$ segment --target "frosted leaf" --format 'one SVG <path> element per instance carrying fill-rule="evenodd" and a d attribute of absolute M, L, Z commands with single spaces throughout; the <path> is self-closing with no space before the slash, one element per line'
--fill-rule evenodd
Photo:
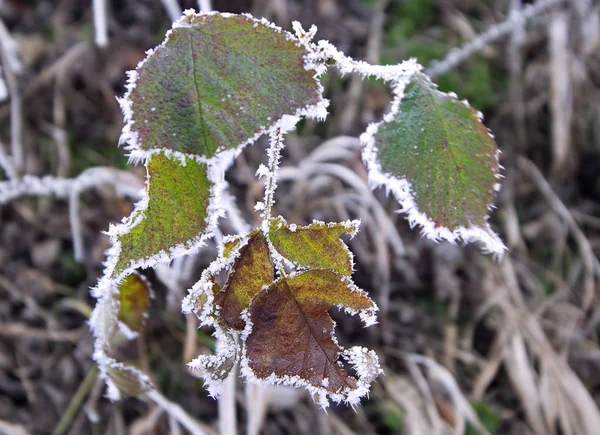
<path fill-rule="evenodd" d="M 227 331 L 217 324 L 214 335 L 217 338 L 215 355 L 201 355 L 188 363 L 188 367 L 193 370 L 198 371 L 205 381 L 210 395 L 217 399 L 222 391 L 223 381 L 227 378 L 237 361 L 240 349 L 238 344 L 233 334 Z"/>
<path fill-rule="evenodd" d="M 125 218 L 122 223 L 109 229 L 113 248 L 107 261 L 107 275 L 117 280 L 122 278 L 138 267 L 149 267 L 194 252 L 205 243 L 206 239 L 212 236 L 212 231 L 221 213 L 217 205 L 224 186 L 223 175 L 212 170 L 214 162 L 202 163 L 190 158 L 184 159 L 185 167 L 178 158 L 157 153 L 147 162 L 148 181 L 146 194 L 129 217 Z"/>
<path fill-rule="evenodd" d="M 320 404 L 326 408 L 329 399 L 337 402 L 344 401 L 353 405 L 368 393 L 368 384 L 380 373 L 374 353 L 367 353 L 360 362 L 358 351 L 349 351 L 348 356 L 357 367 L 358 379 L 348 375 L 338 359 L 344 354 L 344 349 L 338 344 L 334 334 L 335 325 L 327 311 L 334 305 L 343 306 L 354 312 L 375 312 L 376 306 L 365 294 L 350 287 L 340 274 L 327 270 L 312 270 L 278 279 L 268 288 L 256 295 L 243 315 L 246 325 L 242 338 L 244 343 L 241 364 L 242 374 L 248 381 L 263 384 L 281 384 L 307 388 L 311 392 L 317 395 Z"/>
<path fill-rule="evenodd" d="M 265 20 L 258 20 L 248 15 L 219 14 L 196 14 L 190 13 L 174 23 L 163 44 L 148 52 L 147 58 L 140 63 L 135 71 L 129 72 L 128 92 L 120 101 L 126 122 L 121 141 L 129 143 L 129 149 L 138 151 L 164 149 L 210 157 L 223 150 L 234 149 L 253 142 L 261 135 L 270 131 L 281 119 L 285 126 L 295 126 L 297 116 L 319 116 L 327 103 L 322 97 L 322 88 L 316 77 L 316 71 L 307 67 L 304 59 L 308 54 L 307 39 L 301 40 Z"/>
<path fill-rule="evenodd" d="M 235 329 L 242 330 L 245 325 L 240 316 L 242 311 L 248 307 L 251 299 L 265 287 L 272 283 L 274 274 L 274 266 L 270 258 L 269 249 L 266 238 L 260 230 L 255 230 L 248 237 L 247 243 L 238 248 L 237 255 L 232 265 L 232 269 L 222 290 L 215 294 L 215 302 L 220 308 L 219 312 L 220 316 L 227 325 Z"/>
<path fill-rule="evenodd" d="M 437 90 L 435 85 L 421 72 L 413 75 L 409 82 L 398 82 L 394 89 L 395 95 L 391 110 L 380 123 L 371 124 L 360 139 L 364 146 L 363 157 L 369 173 L 369 182 L 373 188 L 382 185 L 395 196 L 402 206 L 401 212 L 407 213 L 411 226 L 418 225 L 422 227 L 422 234 L 433 240 L 481 242 L 485 251 L 501 256 L 505 249 L 501 240 L 491 229 L 488 222 L 489 215 L 500 177 L 499 152 L 489 132 L 481 122 L 479 114 L 467 104 Z"/>
<path fill-rule="evenodd" d="M 353 256 L 345 244 L 340 238 L 344 234 L 349 233 L 354 234 L 357 230 L 359 222 L 355 221 L 347 225 L 343 223 L 326 223 L 315 221 L 311 225 L 300 227 L 294 224 L 288 225 L 284 219 L 280 217 L 270 220 L 268 237 L 273 246 L 278 253 L 294 264 L 303 268 L 309 268 L 332 269 L 342 274 L 351 275 L 353 268 Z"/>

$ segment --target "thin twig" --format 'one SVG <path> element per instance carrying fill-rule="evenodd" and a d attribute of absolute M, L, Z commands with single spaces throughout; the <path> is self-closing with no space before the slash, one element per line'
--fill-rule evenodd
<path fill-rule="evenodd" d="M 98 376 L 99 372 L 97 366 L 94 364 L 82 382 L 72 398 L 67 408 L 62 415 L 60 420 L 53 431 L 53 435 L 62 435 L 68 430 L 83 403 L 84 399 L 92 388 Z"/>
<path fill-rule="evenodd" d="M 95 42 L 97 46 L 101 48 L 105 48 L 108 44 L 108 36 L 107 13 L 107 9 L 106 0 L 93 0 L 93 18 L 95 33 Z"/>
<path fill-rule="evenodd" d="M 492 27 L 468 43 L 459 48 L 451 50 L 442 61 L 435 62 L 425 71 L 429 76 L 434 78 L 454 68 L 477 52 L 483 49 L 486 45 L 499 39 L 513 32 L 515 28 L 522 26 L 522 22 L 536 16 L 546 10 L 559 5 L 565 2 L 565 0 L 539 0 L 534 4 L 528 5 L 521 10 L 519 14 L 511 14 L 507 20 Z"/>
<path fill-rule="evenodd" d="M 178 20 L 182 15 L 182 11 L 177 1 L 175 0 L 161 0 L 162 3 L 170 19 L 174 22 Z"/>
<path fill-rule="evenodd" d="M 10 110 L 11 116 L 10 120 L 11 132 L 11 146 L 12 162 L 16 171 L 21 172 L 24 166 L 24 158 L 22 134 L 23 129 L 22 108 L 22 102 L 16 75 L 20 73 L 21 67 L 16 54 L 16 43 L 11 36 L 3 21 L 0 18 L 0 53 L 5 69 L 7 82 L 10 93 Z"/>
<path fill-rule="evenodd" d="M 276 128 L 270 135 L 270 146 L 268 150 L 268 154 L 269 160 L 268 165 L 268 169 L 266 173 L 261 173 L 261 175 L 266 175 L 267 179 L 265 185 L 265 198 L 264 205 L 265 209 L 263 217 L 265 221 L 271 217 L 271 213 L 274 202 L 274 193 L 277 187 L 277 173 L 281 156 L 281 151 L 284 146 L 283 136 L 281 132 L 281 128 Z"/>
<path fill-rule="evenodd" d="M 196 420 L 187 413 L 182 407 L 166 398 L 162 394 L 155 390 L 147 392 L 146 396 L 153 401 L 166 412 L 174 417 L 179 423 L 193 434 L 196 435 L 217 435 L 216 432 L 206 425 Z"/>

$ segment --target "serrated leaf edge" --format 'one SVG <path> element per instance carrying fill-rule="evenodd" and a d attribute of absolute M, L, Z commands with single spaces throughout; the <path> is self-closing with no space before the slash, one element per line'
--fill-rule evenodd
<path fill-rule="evenodd" d="M 215 354 L 211 354 L 201 355 L 190 361 L 187 365 L 191 370 L 198 371 L 204 380 L 210 396 L 217 399 L 223 391 L 223 383 L 229 373 L 221 373 L 221 378 L 216 377 L 210 368 L 217 367 L 229 359 L 233 359 L 234 363 L 238 361 L 238 356 L 239 346 L 234 337 L 215 323 L 215 330 L 212 335 L 216 338 L 216 347 Z"/>
<path fill-rule="evenodd" d="M 366 130 L 360 137 L 360 141 L 363 147 L 362 154 L 363 161 L 368 171 L 368 182 L 372 190 L 384 185 L 387 193 L 392 193 L 401 206 L 399 212 L 407 214 L 407 219 L 411 228 L 421 226 L 421 235 L 436 242 L 444 240 L 456 245 L 461 240 L 464 244 L 476 242 L 480 243 L 484 252 L 491 254 L 498 260 L 502 257 L 506 249 L 504 244 L 497 234 L 495 234 L 488 222 L 489 213 L 486 217 L 485 226 L 459 227 L 453 230 L 442 226 L 439 226 L 424 213 L 419 210 L 414 198 L 411 183 L 406 179 L 401 179 L 383 171 L 377 156 L 377 148 L 375 144 L 375 138 L 380 126 L 392 121 L 399 112 L 399 108 L 406 87 L 412 76 L 408 76 L 394 84 L 393 90 L 394 96 L 390 111 L 385 114 L 382 121 L 369 124 Z M 499 182 L 503 176 L 499 172 L 494 175 L 498 181 L 494 186 L 494 190 L 498 192 L 501 186 Z M 500 150 L 496 150 L 495 159 L 499 161 Z M 493 204 L 488 204 L 489 212 L 494 208 Z M 470 107 L 466 100 L 462 100 L 461 103 Z M 448 94 L 452 98 L 456 99 L 456 94 Z M 419 73 L 430 80 L 425 74 Z M 483 116 L 479 114 L 480 121 Z M 498 168 L 502 168 L 498 162 Z"/>
<path fill-rule="evenodd" d="M 341 222 L 331 222 L 327 223 L 319 220 L 313 220 L 308 226 L 300 226 L 296 224 L 290 224 L 281 216 L 269 220 L 267 224 L 263 226 L 263 231 L 267 240 L 272 259 L 277 263 L 286 265 L 292 269 L 300 271 L 315 270 L 319 268 L 312 268 L 290 260 L 279 253 L 272 243 L 269 236 L 270 228 L 270 223 L 274 221 L 280 221 L 279 228 L 285 225 L 293 232 L 297 229 L 310 229 L 314 225 L 330 227 L 342 226 L 347 229 L 346 233 L 353 239 L 358 234 L 361 222 L 360 219 L 348 220 Z M 347 252 L 350 260 L 352 274 L 355 270 L 354 254 L 343 240 L 340 241 Z"/>
<path fill-rule="evenodd" d="M 262 386 L 283 385 L 298 388 L 306 388 L 323 410 L 329 407 L 330 401 L 348 404 L 354 407 L 359 404 L 361 399 L 368 396 L 372 381 L 382 372 L 376 353 L 365 348 L 355 347 L 346 350 L 340 345 L 335 334 L 336 323 L 334 320 L 331 336 L 332 341 L 341 348 L 340 359 L 337 364 L 342 368 L 342 359 L 348 362 L 356 372 L 357 378 L 357 389 L 346 389 L 338 393 L 333 393 L 327 390 L 325 385 L 321 387 L 316 387 L 307 380 L 299 376 L 278 376 L 274 373 L 265 378 L 258 377 L 251 368 L 247 354 L 246 341 L 252 332 L 253 324 L 248 308 L 240 314 L 246 325 L 240 336 L 242 346 L 240 358 L 240 374 L 248 382 Z M 379 310 L 373 301 L 374 310 L 363 316 L 363 312 L 367 312 L 371 310 L 353 310 L 338 304 L 332 304 L 343 310 L 348 314 L 352 315 L 359 314 L 366 327 L 376 323 L 374 312 Z M 358 356 L 366 351 L 375 365 L 370 370 L 360 364 L 365 361 Z M 359 291 L 366 295 L 366 293 L 354 285 L 349 277 L 343 276 L 347 281 L 352 291 Z M 291 278 L 303 272 L 289 274 L 286 278 Z M 272 283 L 275 284 L 280 278 Z"/>
<path fill-rule="evenodd" d="M 264 18 L 258 19 L 249 14 L 240 14 L 257 25 L 262 25 L 284 35 L 286 39 L 295 41 L 298 46 L 302 46 L 308 53 L 305 57 L 305 70 L 315 69 L 314 78 L 316 82 L 319 99 L 316 103 L 298 109 L 292 114 L 284 114 L 267 127 L 261 126 L 258 132 L 234 148 L 234 158 L 242 151 L 245 146 L 252 144 L 264 134 L 269 134 L 280 128 L 282 134 L 294 130 L 301 117 L 320 120 L 327 118 L 329 101 L 323 97 L 324 89 L 319 79 L 324 70 L 313 68 L 311 59 L 315 57 L 311 54 L 315 45 L 310 43 L 310 39 L 314 33 L 308 38 L 305 33 L 297 36 L 275 25 Z M 141 143 L 137 133 L 134 129 L 134 113 L 130 96 L 136 86 L 138 72 L 156 50 L 166 46 L 172 30 L 181 27 L 190 27 L 186 21 L 192 16 L 202 16 L 219 15 L 225 18 L 235 16 L 236 14 L 216 12 L 196 13 L 192 8 L 184 11 L 182 17 L 173 23 L 172 28 L 166 33 L 164 41 L 153 49 L 147 50 L 145 58 L 139 62 L 135 70 L 127 71 L 126 92 L 123 97 L 117 99 L 123 113 L 125 123 L 118 144 L 126 144 L 125 150 L 129 152 L 129 160 L 134 163 L 147 160 L 160 149 L 145 150 L 140 147 Z M 169 151 L 176 155 L 190 157 L 194 154 L 188 154 L 161 148 L 160 152 Z M 195 155 L 201 161 L 203 156 Z M 217 151 L 217 155 L 224 151 Z"/>

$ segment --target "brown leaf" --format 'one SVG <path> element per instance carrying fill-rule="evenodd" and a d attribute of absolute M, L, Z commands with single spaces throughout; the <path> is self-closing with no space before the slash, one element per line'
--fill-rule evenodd
<path fill-rule="evenodd" d="M 228 279 L 221 292 L 215 296 L 215 303 L 221 307 L 221 316 L 226 323 L 233 328 L 240 330 L 244 328 L 245 323 L 240 316 L 242 311 L 247 308 L 253 296 L 261 291 L 263 287 L 271 284 L 273 280 L 274 267 L 270 259 L 269 248 L 265 237 L 260 230 L 255 230 L 250 236 L 246 245 L 242 246 L 234 263 Z"/>
<path fill-rule="evenodd" d="M 355 288 L 341 275 L 330 270 L 313 270 L 290 277 L 282 278 L 273 283 L 267 290 L 260 293 L 253 299 L 249 311 L 252 329 L 246 340 L 246 350 L 249 367 L 257 378 L 265 379 L 273 374 L 281 381 L 301 385 L 312 386 L 330 393 L 345 395 L 358 387 L 357 380 L 347 374 L 338 361 L 343 348 L 338 345 L 334 336 L 334 323 L 327 311 L 334 305 L 343 306 L 352 312 L 371 312 L 376 309 L 375 304 L 366 294 Z M 290 379 L 298 376 L 300 381 Z"/>

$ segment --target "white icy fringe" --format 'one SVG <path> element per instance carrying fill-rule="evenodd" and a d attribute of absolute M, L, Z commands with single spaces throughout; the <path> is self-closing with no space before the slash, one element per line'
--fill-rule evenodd
<path fill-rule="evenodd" d="M 100 300 L 93 312 L 100 311 L 90 319 L 90 325 L 96 339 L 94 358 L 97 362 L 101 371 L 105 373 L 108 361 L 105 354 L 108 341 L 103 335 L 104 328 L 98 328 L 96 324 L 101 318 L 103 323 L 112 322 L 117 325 L 117 314 L 106 310 L 106 299 L 113 299 L 111 293 L 117 291 L 119 282 L 138 268 L 153 267 L 160 263 L 167 263 L 176 258 L 197 252 L 213 234 L 219 219 L 223 213 L 220 207 L 222 195 L 227 185 L 224 179 L 224 168 L 229 166 L 233 158 L 234 152 L 224 152 L 219 155 L 207 160 L 209 180 L 213 183 L 210 194 L 206 230 L 185 244 L 169 247 L 168 252 L 164 250 L 149 257 L 132 260 L 129 266 L 112 277 L 122 248 L 118 236 L 128 233 L 144 219 L 149 200 L 147 188 L 144 192 L 142 199 L 136 204 L 133 212 L 118 225 L 110 225 L 107 233 L 110 237 L 112 246 L 107 252 L 104 274 L 95 288 L 92 289 L 92 295 Z M 186 160 L 181 154 L 165 152 L 165 156 Z M 141 371 L 140 376 L 140 382 L 144 382 Z M 150 182 L 148 173 L 147 186 Z"/>
<path fill-rule="evenodd" d="M 125 125 L 119 140 L 120 144 L 128 144 L 125 148 L 129 153 L 130 161 L 146 160 L 154 152 L 158 152 L 158 149 L 146 150 L 142 149 L 138 133 L 135 129 L 135 114 L 130 97 L 136 86 L 138 72 L 155 52 L 165 46 L 173 29 L 184 27 L 190 27 L 197 24 L 190 25 L 188 21 L 193 16 L 200 17 L 204 16 L 217 15 L 224 17 L 234 16 L 234 14 L 217 12 L 197 13 L 192 9 L 187 9 L 179 20 L 174 22 L 172 29 L 168 31 L 163 42 L 159 46 L 146 51 L 147 57 L 138 63 L 136 70 L 127 71 L 128 79 L 126 85 L 126 94 L 121 98 L 117 98 L 123 113 Z M 297 109 L 293 114 L 284 114 L 281 118 L 277 119 L 269 126 L 263 126 L 252 136 L 235 147 L 234 157 L 238 155 L 245 146 L 253 144 L 261 135 L 273 133 L 277 128 L 281 128 L 283 134 L 294 129 L 301 117 L 324 120 L 328 114 L 327 109 L 329 101 L 323 98 L 323 88 L 318 77 L 323 73 L 323 69 L 319 68 L 314 75 L 317 85 L 319 100 L 316 104 Z M 249 14 L 242 14 L 245 18 L 255 23 L 255 27 L 260 25 L 282 34 L 289 40 L 295 41 L 296 45 L 311 52 L 310 38 L 305 37 L 298 37 L 293 34 L 282 29 L 264 18 L 258 19 Z M 306 56 L 305 63 L 305 70 L 313 69 L 313 63 L 307 59 L 311 56 Z M 205 161 L 202 157 L 189 154 L 184 156 L 191 158 L 195 158 L 199 161 Z M 223 152 L 219 148 L 216 153 Z M 175 153 L 181 155 L 184 153 Z"/>
<path fill-rule="evenodd" d="M 98 300 L 89 320 L 90 328 L 95 337 L 93 358 L 96 362 L 100 371 L 100 376 L 106 381 L 108 388 L 107 393 L 107 397 L 112 400 L 120 400 L 120 395 L 119 390 L 110 379 L 108 373 L 110 369 L 128 372 L 131 378 L 135 378 L 141 390 L 147 390 L 152 388 L 152 384 L 147 375 L 132 367 L 126 366 L 109 356 L 111 340 L 115 334 L 118 322 L 118 313 L 120 304 L 117 298 L 118 291 L 116 285 L 108 285 L 105 289 L 105 293 L 103 297 Z"/>
<path fill-rule="evenodd" d="M 350 240 L 358 234 L 361 221 L 359 219 L 353 220 L 349 220 L 342 222 L 333 222 L 327 223 L 318 220 L 314 220 L 307 226 L 299 226 L 296 224 L 290 224 L 281 216 L 270 220 L 272 221 L 278 221 L 277 229 L 286 228 L 293 232 L 313 229 L 317 230 L 324 227 L 332 228 L 341 226 L 345 228 L 345 232 L 350 235 Z M 299 270 L 308 270 L 309 268 L 286 258 L 279 253 L 273 245 L 268 235 L 270 228 L 270 224 L 263 223 L 263 232 L 265 235 L 272 259 L 276 265 L 285 265 L 292 269 Z M 355 267 L 354 254 L 348 247 L 345 242 L 340 239 L 340 242 L 347 252 L 350 259 L 352 272 L 355 272 Z M 312 228 L 316 226 L 317 228 Z"/>
<path fill-rule="evenodd" d="M 445 227 L 439 227 L 424 213 L 419 210 L 415 201 L 411 184 L 408 180 L 395 177 L 383 171 L 377 155 L 378 150 L 375 144 L 375 137 L 380 126 L 387 122 L 391 122 L 398 113 L 400 102 L 404 95 L 404 90 L 412 75 L 395 80 L 393 91 L 395 95 L 390 112 L 386 113 L 382 121 L 370 124 L 365 132 L 359 137 L 363 146 L 362 157 L 368 172 L 369 185 L 373 190 L 380 186 L 385 186 L 387 194 L 391 191 L 401 206 L 399 212 L 406 213 L 409 224 L 413 229 L 416 224 L 420 226 L 422 235 L 436 242 L 444 240 L 456 245 L 461 239 L 463 243 L 479 242 L 484 252 L 492 254 L 497 259 L 501 258 L 506 248 L 500 238 L 493 231 L 487 221 L 488 217 L 484 226 L 459 227 L 452 231 Z M 496 183 L 494 188 L 497 192 L 500 188 L 500 184 Z M 495 178 L 500 179 L 502 175 L 497 173 Z M 487 209 L 492 210 L 494 205 L 490 204 Z M 499 159 L 499 150 L 496 154 L 496 159 Z"/>
<path fill-rule="evenodd" d="M 231 335 L 221 327 L 217 321 L 221 307 L 214 305 L 213 278 L 224 270 L 230 270 L 233 264 L 240 254 L 240 249 L 248 243 L 249 235 L 242 236 L 226 236 L 219 247 L 219 256 L 203 272 L 199 281 L 194 284 L 182 302 L 182 313 L 187 314 L 193 313 L 199 318 L 199 327 L 206 326 L 211 326 L 215 328 L 214 336 L 217 338 L 216 355 L 201 355 L 187 364 L 191 369 L 198 370 L 204 379 L 210 395 L 217 399 L 223 390 L 223 383 L 238 357 L 239 345 Z M 226 257 L 223 252 L 225 243 L 232 243 L 233 247 Z M 231 367 L 227 369 L 229 362 Z"/>
<path fill-rule="evenodd" d="M 220 396 L 223 390 L 223 384 L 229 375 L 238 357 L 239 346 L 233 336 L 215 324 L 215 331 L 213 335 L 216 339 L 216 350 L 215 355 L 201 355 L 187 364 L 190 369 L 199 371 L 204 380 L 210 396 L 216 399 Z"/>
<path fill-rule="evenodd" d="M 316 30 L 314 24 L 308 32 L 304 31 L 300 23 L 294 20 L 293 25 L 297 38 L 308 47 L 309 53 L 305 58 L 305 68 L 317 71 L 317 76 L 321 75 L 328 69 L 328 61 L 333 60 L 342 75 L 353 73 L 359 74 L 363 77 L 372 77 L 386 81 L 394 82 L 403 77 L 410 76 L 422 68 L 415 59 L 410 59 L 399 64 L 395 65 L 372 65 L 366 62 L 347 57 L 328 41 L 324 40 L 320 40 L 316 44 L 311 42 Z"/>
<path fill-rule="evenodd" d="M 330 400 L 336 403 L 344 403 L 353 407 L 359 404 L 362 397 L 368 397 L 371 382 L 382 372 L 376 352 L 360 347 L 354 347 L 342 351 L 339 358 L 348 362 L 356 373 L 357 385 L 356 389 L 347 388 L 335 393 L 329 392 L 327 388 L 329 382 L 328 378 L 324 378 L 322 387 L 317 387 L 299 376 L 277 376 L 274 372 L 264 378 L 257 376 L 250 367 L 247 355 L 246 342 L 252 331 L 253 324 L 248 310 L 243 310 L 242 317 L 247 324 L 241 335 L 242 345 L 242 352 L 240 360 L 240 366 L 241 376 L 248 382 L 262 386 L 281 385 L 307 389 L 315 401 L 325 410 L 330 405 Z M 339 346 L 335 336 L 335 323 L 331 338 Z M 342 369 L 342 362 L 338 360 L 338 364 Z"/>

